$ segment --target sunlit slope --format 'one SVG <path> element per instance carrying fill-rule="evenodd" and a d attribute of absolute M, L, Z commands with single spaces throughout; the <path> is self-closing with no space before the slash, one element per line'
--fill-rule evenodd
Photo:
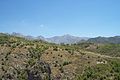
<path fill-rule="evenodd" d="M 107 80 L 105 79 L 112 80 L 119 80 L 120 78 L 120 61 L 119 57 L 110 57 L 112 56 L 102 54 L 102 55 L 97 53 L 96 51 L 92 51 L 82 47 L 84 45 L 60 45 L 52 44 L 42 41 L 33 41 L 27 40 L 23 38 L 16 37 L 4 34 L 0 34 L 0 79 L 4 80 L 31 80 L 29 79 L 38 80 L 65 80 L 63 79 L 72 80 Z"/>

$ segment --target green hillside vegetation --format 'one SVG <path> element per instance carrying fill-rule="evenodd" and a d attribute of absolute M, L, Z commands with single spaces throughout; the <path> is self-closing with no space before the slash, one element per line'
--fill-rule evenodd
<path fill-rule="evenodd" d="M 120 36 L 116 36 L 112 37 L 102 37 L 90 38 L 87 42 L 102 43 L 109 43 L 120 44 Z"/>
<path fill-rule="evenodd" d="M 108 60 L 109 62 L 108 63 L 103 65 L 104 64 L 100 64 L 90 67 L 86 68 L 84 73 L 77 78 L 79 80 L 120 80 L 120 60 L 116 59 L 111 59 L 113 60 L 109 59 Z"/>
<path fill-rule="evenodd" d="M 111 43 L 107 44 L 109 43 L 104 44 L 102 43 L 103 44 L 97 43 L 80 43 L 76 45 L 78 46 L 82 49 L 93 52 L 98 53 L 104 55 L 106 55 L 114 57 L 120 57 L 120 44 L 115 44 Z"/>
<path fill-rule="evenodd" d="M 99 46 L 98 49 L 96 49 L 97 52 L 103 54 L 103 55 L 107 55 L 116 57 L 120 57 L 120 44 L 105 44 L 107 45 Z"/>
<path fill-rule="evenodd" d="M 23 38 L 13 36 L 6 34 L 2 34 L 1 32 L 0 37 L 0 80 L 120 80 L 120 58 L 119 60 L 120 45 L 118 44 L 105 44 L 87 43 L 83 43 L 71 45 L 67 44 L 54 44 L 50 43 L 40 40 L 27 40 Z M 110 57 L 113 56 L 115 57 Z"/>

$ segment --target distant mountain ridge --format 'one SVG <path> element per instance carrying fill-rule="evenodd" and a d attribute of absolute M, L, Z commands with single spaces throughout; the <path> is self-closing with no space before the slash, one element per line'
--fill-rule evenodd
<path fill-rule="evenodd" d="M 102 43 L 111 43 L 120 44 L 120 36 L 108 37 L 99 37 L 101 36 L 93 38 L 83 37 L 78 37 L 67 34 L 62 36 L 56 36 L 48 38 L 42 37 L 44 36 L 39 36 L 35 37 L 31 36 L 27 35 L 29 36 L 21 35 L 23 34 L 13 32 L 13 33 L 9 35 L 20 37 L 24 37 L 25 39 L 32 40 L 41 40 L 53 43 L 60 44 L 60 43 L 71 44 L 82 42 L 84 41 L 85 42 Z"/>
<path fill-rule="evenodd" d="M 88 40 L 90 38 L 86 37 L 78 37 L 67 34 L 62 36 L 57 36 L 49 38 L 47 38 L 48 42 L 54 42 L 59 44 L 62 43 L 70 44 L 73 43 L 77 43 L 83 40 Z"/>
<path fill-rule="evenodd" d="M 120 36 L 115 36 L 113 37 L 101 37 L 91 38 L 86 41 L 88 42 L 101 43 L 109 43 L 120 44 Z"/>
<path fill-rule="evenodd" d="M 81 41 L 85 40 L 85 41 L 89 39 L 88 37 L 78 37 L 67 34 L 62 36 L 56 36 L 48 38 L 46 38 L 42 36 L 32 37 L 34 36 L 25 36 L 19 33 L 17 33 L 13 32 L 11 35 L 19 37 L 24 37 L 25 39 L 32 40 L 42 40 L 53 43 L 57 43 L 58 44 L 63 43 L 68 44 L 77 43 Z"/>

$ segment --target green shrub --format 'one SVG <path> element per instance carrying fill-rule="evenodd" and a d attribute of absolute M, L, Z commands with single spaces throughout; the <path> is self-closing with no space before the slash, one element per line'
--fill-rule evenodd
<path fill-rule="evenodd" d="M 65 61 L 64 60 L 63 66 L 71 64 L 71 62 Z"/>

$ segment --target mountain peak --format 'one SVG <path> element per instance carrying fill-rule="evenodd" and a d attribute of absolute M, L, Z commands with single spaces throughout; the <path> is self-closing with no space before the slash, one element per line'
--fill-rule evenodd
<path fill-rule="evenodd" d="M 60 43 L 70 44 L 80 42 L 82 40 L 87 40 L 89 38 L 83 37 L 79 37 L 73 36 L 69 34 L 66 34 L 62 36 L 56 36 L 51 38 L 47 38 L 47 41 L 50 42 L 61 44 Z"/>
<path fill-rule="evenodd" d="M 11 35 L 19 37 L 24 37 L 24 35 L 20 33 L 13 32 Z"/>

